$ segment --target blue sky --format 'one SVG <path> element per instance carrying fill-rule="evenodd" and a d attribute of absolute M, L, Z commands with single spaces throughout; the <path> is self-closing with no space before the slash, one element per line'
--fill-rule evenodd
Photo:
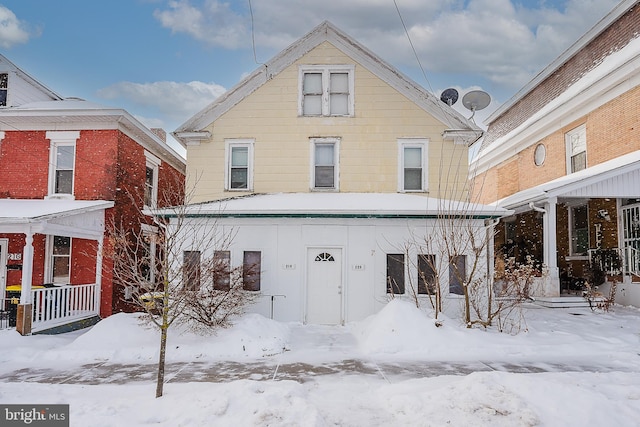
<path fill-rule="evenodd" d="M 436 95 L 449 86 L 463 93 L 475 89 L 485 90 L 492 96 L 492 104 L 474 117 L 478 125 L 492 111 L 512 96 L 544 67 L 573 43 L 616 5 L 618 0 L 397 0 L 247 0 L 229 1 L 203 0 L 60 0 L 0 0 L 0 50 L 12 62 L 62 96 L 74 96 L 102 104 L 124 108 L 150 127 L 162 127 L 170 132 L 258 66 L 254 59 L 253 38 L 257 62 L 264 62 L 324 20 L 330 21 Z M 420 69 L 404 29 L 405 25 L 425 73 Z"/>

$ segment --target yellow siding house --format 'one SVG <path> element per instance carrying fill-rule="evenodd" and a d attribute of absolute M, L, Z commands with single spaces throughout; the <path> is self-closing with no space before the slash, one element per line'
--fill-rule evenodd
<path fill-rule="evenodd" d="M 172 133 L 187 149 L 187 172 L 190 218 L 203 219 L 234 230 L 234 241 L 225 253 L 232 264 L 241 265 L 249 259 L 260 264 L 259 284 L 251 286 L 263 295 L 255 310 L 276 319 L 333 324 L 359 319 L 376 312 L 387 299 L 387 293 L 408 294 L 412 277 L 420 275 L 414 254 L 402 253 L 400 248 L 416 233 L 426 233 L 425 225 L 443 213 L 460 214 L 481 228 L 485 219 L 502 216 L 502 210 L 468 203 L 468 147 L 483 134 L 478 127 L 330 23 L 324 22 L 259 68 Z M 399 288 L 389 289 L 390 275 Z M 204 254 L 213 248 L 199 248 Z M 389 267 L 395 261 L 400 268 Z"/>

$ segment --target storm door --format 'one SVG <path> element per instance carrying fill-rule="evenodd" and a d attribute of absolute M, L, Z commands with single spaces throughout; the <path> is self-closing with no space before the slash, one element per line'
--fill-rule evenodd
<path fill-rule="evenodd" d="M 342 324 L 342 250 L 338 248 L 308 249 L 307 260 L 307 301 L 306 322 L 312 324 Z"/>

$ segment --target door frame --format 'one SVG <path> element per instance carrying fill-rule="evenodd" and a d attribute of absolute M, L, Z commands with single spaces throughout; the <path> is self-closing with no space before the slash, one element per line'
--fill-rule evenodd
<path fill-rule="evenodd" d="M 345 300 L 346 292 L 346 288 L 345 261 L 346 251 L 344 247 L 339 245 L 314 245 L 305 247 L 305 260 L 304 283 L 303 313 L 303 323 L 308 325 L 309 303 L 309 287 L 310 283 L 309 278 L 309 272 L 310 254 L 311 251 L 315 251 L 330 252 L 338 249 L 341 251 L 340 262 L 341 262 L 340 269 L 340 295 L 339 320 L 338 325 L 344 325 L 345 319 L 345 310 L 346 304 Z"/>

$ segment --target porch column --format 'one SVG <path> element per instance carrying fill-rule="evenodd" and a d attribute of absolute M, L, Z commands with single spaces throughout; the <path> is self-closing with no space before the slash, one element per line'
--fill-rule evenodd
<path fill-rule="evenodd" d="M 32 278 L 34 253 L 33 242 L 33 232 L 29 229 L 25 234 L 25 245 L 23 249 L 23 262 L 21 284 L 21 290 L 20 303 L 17 308 L 16 330 L 22 335 L 30 335 L 32 327 Z"/>
<path fill-rule="evenodd" d="M 557 198 L 553 197 L 548 199 L 545 205 L 545 213 L 543 217 L 543 221 L 544 235 L 543 239 L 544 249 L 543 262 L 547 269 L 547 276 L 545 282 L 543 295 L 548 296 L 560 296 L 560 288 L 559 271 L 557 263 L 557 239 L 556 214 Z"/>
<path fill-rule="evenodd" d="M 100 314 L 101 290 L 102 275 L 103 255 L 103 245 L 104 237 L 105 236 L 101 235 L 98 240 L 98 244 L 96 258 L 96 263 L 95 294 L 94 309 L 96 312 L 96 314 Z"/>

